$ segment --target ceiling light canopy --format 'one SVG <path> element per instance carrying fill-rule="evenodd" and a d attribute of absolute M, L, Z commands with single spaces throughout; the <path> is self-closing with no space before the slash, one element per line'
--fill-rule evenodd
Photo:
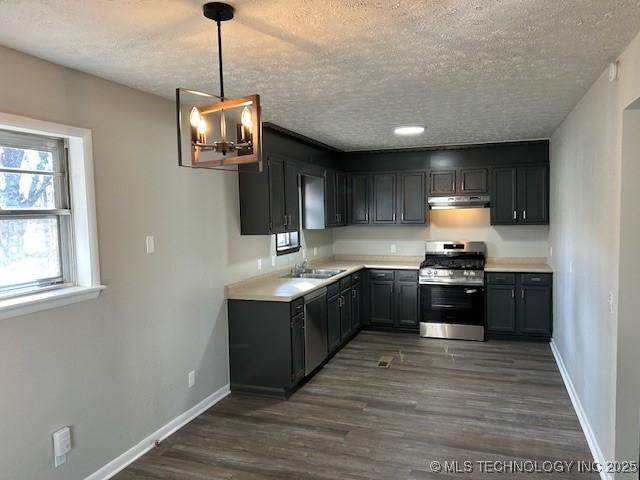
<path fill-rule="evenodd" d="M 412 125 L 406 125 L 404 126 L 399 126 L 394 129 L 394 134 L 401 136 L 412 136 L 422 134 L 426 128 L 424 126 Z"/>
<path fill-rule="evenodd" d="M 178 166 L 228 170 L 236 170 L 238 164 L 258 163 L 258 171 L 262 171 L 261 148 L 260 142 L 261 118 L 260 102 L 258 94 L 234 98 L 225 97 L 224 88 L 221 23 L 233 19 L 235 11 L 231 5 L 218 2 L 208 2 L 203 7 L 203 15 L 207 18 L 215 21 L 217 26 L 218 58 L 220 94 L 216 95 L 183 88 L 176 88 L 176 103 L 178 138 Z M 190 157 L 190 165 L 185 160 Z"/>

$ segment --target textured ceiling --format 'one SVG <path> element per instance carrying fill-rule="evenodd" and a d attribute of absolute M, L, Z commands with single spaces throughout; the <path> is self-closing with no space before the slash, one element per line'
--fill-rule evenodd
<path fill-rule="evenodd" d="M 229 0 L 236 8 L 236 19 L 223 25 L 226 95 L 261 94 L 264 119 L 346 150 L 542 138 L 547 138 L 611 60 L 617 56 L 640 29 L 640 0 Z M 176 85 L 218 92 L 214 23 L 201 17 L 201 0 L 0 0 L 0 44 L 171 99 Z M 428 126 L 424 135 L 405 139 L 392 135 L 393 126 L 416 123 Z"/>

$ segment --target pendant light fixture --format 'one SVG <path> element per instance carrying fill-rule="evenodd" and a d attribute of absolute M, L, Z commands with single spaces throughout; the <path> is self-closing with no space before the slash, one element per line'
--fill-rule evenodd
<path fill-rule="evenodd" d="M 218 2 L 210 2 L 203 5 L 203 15 L 217 24 L 218 61 L 220 90 L 218 95 L 182 88 L 176 88 L 176 102 L 178 145 L 178 165 L 186 167 L 237 171 L 237 166 L 241 164 L 257 164 L 257 171 L 262 172 L 261 145 L 261 119 L 260 100 L 258 95 L 230 98 L 225 97 L 224 85 L 221 23 L 233 19 L 235 11 L 231 5 Z"/>

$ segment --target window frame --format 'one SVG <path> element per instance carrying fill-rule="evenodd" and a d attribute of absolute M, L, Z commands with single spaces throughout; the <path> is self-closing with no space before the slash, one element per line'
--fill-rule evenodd
<path fill-rule="evenodd" d="M 298 231 L 292 232 L 275 233 L 275 243 L 276 255 L 279 256 L 294 253 L 299 251 L 301 247 L 300 240 L 300 230 L 296 230 Z M 284 246 L 285 248 L 281 250 L 279 248 L 279 241 L 278 237 L 281 235 L 287 235 L 287 241 Z M 297 240 L 297 244 L 292 246 L 291 239 L 291 234 L 296 234 Z"/>
<path fill-rule="evenodd" d="M 69 241 L 73 243 L 73 258 L 69 258 L 75 273 L 71 285 L 63 284 L 56 288 L 39 290 L 33 293 L 0 298 L 0 320 L 95 299 L 105 287 L 100 281 L 100 275 L 95 190 L 93 171 L 92 130 L 88 129 L 30 118 L 18 115 L 0 112 L 0 129 L 15 132 L 62 138 L 66 143 L 69 199 L 74 221 L 70 222 L 71 233 Z"/>
<path fill-rule="evenodd" d="M 53 277 L 45 277 L 26 282 L 0 287 L 0 299 L 9 298 L 21 295 L 27 295 L 52 289 L 73 286 L 75 279 L 73 229 L 73 212 L 71 206 L 67 143 L 64 138 L 21 132 L 0 128 L 0 146 L 18 149 L 50 152 L 52 156 L 52 170 L 33 170 L 0 166 L 0 173 L 7 174 L 52 176 L 55 202 L 54 208 L 30 209 L 0 209 L 0 220 L 29 219 L 46 219 L 55 218 L 57 227 L 59 264 L 60 275 Z"/>

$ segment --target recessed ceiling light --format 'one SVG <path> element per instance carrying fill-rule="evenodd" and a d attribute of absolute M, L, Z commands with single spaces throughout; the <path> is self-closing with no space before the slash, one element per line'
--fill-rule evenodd
<path fill-rule="evenodd" d="M 418 135 L 423 133 L 425 129 L 425 126 L 399 126 L 394 129 L 394 133 L 397 135 L 405 136 Z"/>

